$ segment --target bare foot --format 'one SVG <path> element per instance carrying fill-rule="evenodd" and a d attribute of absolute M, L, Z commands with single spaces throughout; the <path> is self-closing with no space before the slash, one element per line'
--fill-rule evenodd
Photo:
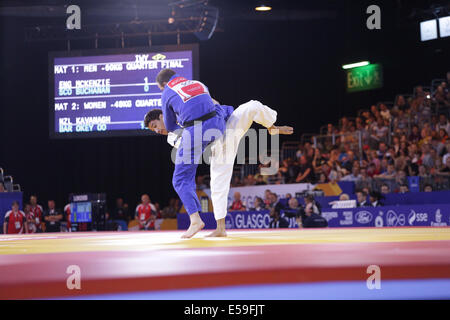
<path fill-rule="evenodd" d="M 277 126 L 273 125 L 272 127 L 268 128 L 269 134 L 272 135 L 280 134 L 289 135 L 293 134 L 293 127 L 285 126 Z"/>
<path fill-rule="evenodd" d="M 204 228 L 205 224 L 202 222 L 200 223 L 191 223 L 191 224 L 187 231 L 183 234 L 181 238 L 190 238 L 194 236 L 197 233 Z"/>
<path fill-rule="evenodd" d="M 226 237 L 227 235 L 227 234 L 225 230 L 216 230 L 218 229 L 215 230 L 211 233 L 205 236 L 206 237 Z"/>

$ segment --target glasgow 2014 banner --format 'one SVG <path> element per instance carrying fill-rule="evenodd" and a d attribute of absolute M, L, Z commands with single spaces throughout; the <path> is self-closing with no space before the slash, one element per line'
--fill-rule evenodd
<path fill-rule="evenodd" d="M 367 207 L 348 209 L 329 209 L 323 210 L 322 216 L 328 220 L 329 227 L 386 227 L 419 226 L 450 226 L 450 205 L 444 204 L 440 205 L 395 206 L 377 207 Z M 271 220 L 268 210 L 256 212 L 229 212 L 226 217 L 226 225 L 227 229 L 264 229 L 268 228 Z M 212 213 L 200 213 L 201 217 L 205 224 L 205 229 L 213 229 L 217 226 Z M 187 229 L 189 225 L 189 218 L 187 214 L 178 214 L 178 229 Z M 298 228 L 295 218 L 289 218 L 289 228 Z"/>

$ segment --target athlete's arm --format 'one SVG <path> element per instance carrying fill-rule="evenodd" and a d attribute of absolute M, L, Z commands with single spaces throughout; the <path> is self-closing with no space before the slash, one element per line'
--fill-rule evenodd
<path fill-rule="evenodd" d="M 170 104 L 170 97 L 166 96 L 168 95 L 167 91 L 164 91 L 162 95 L 162 107 L 163 119 L 165 127 L 168 132 L 172 132 L 180 128 L 181 127 L 177 124 L 177 120 L 176 115 Z"/>

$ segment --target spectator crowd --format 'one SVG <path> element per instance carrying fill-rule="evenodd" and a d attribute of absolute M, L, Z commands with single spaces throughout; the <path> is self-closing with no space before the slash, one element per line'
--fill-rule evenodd
<path fill-rule="evenodd" d="M 297 150 L 282 160 L 276 176 L 248 175 L 241 179 L 239 175 L 233 176 L 232 187 L 253 185 L 295 183 L 312 183 L 317 184 L 342 181 L 354 181 L 358 190 L 364 191 L 368 195 L 373 191 L 384 193 L 409 192 L 408 177 L 419 177 L 421 191 L 428 191 L 450 188 L 450 123 L 449 119 L 450 101 L 450 93 L 448 89 L 450 78 L 450 71 L 446 81 L 442 81 L 432 93 L 417 85 L 412 96 L 398 95 L 392 105 L 381 102 L 365 110 L 360 110 L 355 118 L 342 117 L 337 125 L 330 124 L 326 125 L 326 133 L 299 144 Z"/>

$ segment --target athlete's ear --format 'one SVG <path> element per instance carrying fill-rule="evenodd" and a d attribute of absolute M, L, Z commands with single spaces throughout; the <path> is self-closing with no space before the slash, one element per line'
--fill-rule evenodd
<path fill-rule="evenodd" d="M 163 121 L 163 116 L 162 112 L 159 116 L 159 120 L 162 121 Z"/>

